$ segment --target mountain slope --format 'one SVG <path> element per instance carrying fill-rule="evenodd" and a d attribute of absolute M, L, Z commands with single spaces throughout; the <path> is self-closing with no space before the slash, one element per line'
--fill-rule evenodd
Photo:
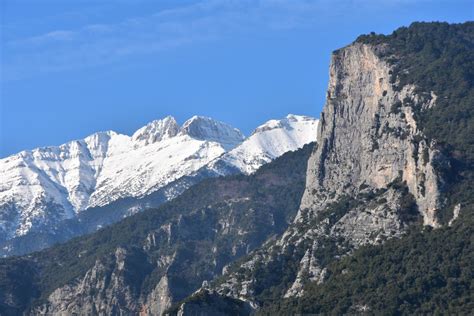
<path fill-rule="evenodd" d="M 205 180 L 158 209 L 145 211 L 95 233 L 31 255 L 0 260 L 0 311 L 4 314 L 76 313 L 99 314 L 159 314 L 175 302 L 184 299 L 168 313 L 198 315 L 231 313 L 245 315 L 253 311 L 263 314 L 332 313 L 345 314 L 469 314 L 472 310 L 472 263 L 474 180 L 472 119 L 473 99 L 474 23 L 451 25 L 444 23 L 416 23 L 386 36 L 368 35 L 333 53 L 327 99 L 318 129 L 317 144 L 312 151 L 308 146 L 297 152 L 285 154 L 251 174 Z M 206 165 L 188 177 L 191 184 L 200 176 L 219 173 Z"/>
<path fill-rule="evenodd" d="M 328 266 L 326 281 L 321 284 L 311 283 L 306 286 L 304 294 L 300 297 L 276 301 L 259 311 L 259 315 L 324 314 L 334 313 L 341 314 L 355 314 L 353 313 L 404 315 L 428 314 L 469 315 L 474 307 L 474 286 L 472 282 L 474 255 L 473 209 L 471 204 L 465 212 L 470 212 L 472 216 L 462 216 L 454 225 L 433 230 L 413 230 L 404 238 L 391 240 L 381 246 L 370 246 L 361 248 L 342 260 L 334 262 Z"/>
<path fill-rule="evenodd" d="M 287 153 L 261 168 L 250 176 L 239 175 L 205 180 L 194 186 L 178 197 L 156 209 L 149 210 L 136 214 L 91 235 L 74 239 L 66 243 L 23 257 L 13 257 L 0 260 L 0 314 L 5 315 L 51 313 L 72 313 L 77 312 L 89 314 L 145 313 L 158 314 L 172 303 L 184 298 L 200 287 L 205 280 L 210 281 L 224 270 L 227 264 L 260 246 L 269 238 L 284 231 L 294 217 L 303 192 L 306 165 L 312 146 L 306 145 L 302 150 Z"/>
<path fill-rule="evenodd" d="M 474 147 L 474 22 L 460 24 L 434 23 L 414 23 L 408 28 L 400 28 L 390 35 L 374 35 L 362 36 L 356 41 L 374 47 L 385 47 L 377 55 L 392 66 L 392 80 L 395 89 L 401 90 L 407 85 L 414 85 L 417 93 L 427 95 L 433 100 L 430 107 L 424 107 L 422 103 L 406 99 L 393 107 L 394 113 L 407 107 L 412 109 L 421 129 L 428 139 L 435 143 L 445 159 L 433 167 L 441 180 L 441 195 L 443 203 L 436 213 L 436 219 L 442 227 L 435 229 L 412 229 L 403 239 L 390 241 L 386 245 L 366 247 L 355 252 L 353 256 L 329 266 L 327 283 L 321 284 L 309 284 L 303 297 L 282 302 L 263 310 L 261 314 L 288 313 L 323 313 L 336 310 L 340 313 L 350 313 L 364 311 L 371 314 L 447 314 L 466 315 L 471 314 L 474 307 L 474 285 L 471 278 L 474 273 L 473 245 L 474 197 Z"/>
<path fill-rule="evenodd" d="M 154 121 L 136 131 L 131 137 L 110 132 L 94 134 L 83 140 L 71 142 L 58 147 L 39 148 L 30 152 L 25 152 L 0 160 L 0 170 L 3 190 L 0 194 L 0 254 L 5 255 L 22 254 L 41 249 L 59 241 L 64 241 L 76 236 L 92 232 L 146 208 L 155 207 L 179 195 L 192 185 L 205 178 L 238 173 L 248 173 L 288 151 L 297 149 L 314 140 L 314 133 L 318 121 L 308 117 L 290 115 L 275 126 L 271 132 L 273 137 L 268 140 L 268 133 L 257 130 L 245 142 L 240 132 L 223 123 L 204 117 L 193 117 L 180 127 L 172 117 Z M 245 159 L 252 156 L 252 167 L 245 167 Z"/>
<path fill-rule="evenodd" d="M 472 272 L 472 224 L 474 193 L 472 186 L 474 167 L 472 163 L 473 125 L 472 119 L 473 97 L 474 23 L 455 24 L 440 23 L 416 23 L 407 28 L 401 28 L 389 36 L 363 36 L 350 45 L 333 52 L 327 98 L 320 122 L 317 147 L 309 159 L 305 192 L 296 219 L 282 236 L 236 263 L 210 287 L 209 294 L 220 294 L 222 301 L 229 297 L 249 302 L 263 314 L 331 313 L 418 314 L 441 312 L 465 313 L 471 309 L 472 285 L 470 281 Z M 200 299 L 192 296 L 171 312 L 176 313 L 191 304 L 195 313 L 199 311 Z M 447 249 L 454 247 L 449 255 L 442 254 L 439 249 Z M 384 242 L 395 237 L 401 240 Z M 453 306 L 451 299 L 461 305 Z M 402 269 L 414 269 L 411 273 Z"/>
<path fill-rule="evenodd" d="M 315 132 L 317 131 L 318 121 L 310 117 L 304 116 L 290 115 L 281 120 L 271 120 L 260 126 L 241 144 L 209 164 L 207 168 L 208 169 L 223 175 L 229 174 L 227 170 L 235 169 L 239 172 L 246 174 L 250 174 L 254 172 L 261 166 L 280 156 L 284 153 L 302 147 L 303 144 L 307 144 L 315 140 Z"/>

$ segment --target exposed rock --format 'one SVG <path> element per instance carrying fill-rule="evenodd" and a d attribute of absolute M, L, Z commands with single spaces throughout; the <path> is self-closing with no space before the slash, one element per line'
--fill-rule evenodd
<path fill-rule="evenodd" d="M 449 221 L 448 225 L 451 226 L 455 220 L 459 217 L 461 209 L 461 204 L 456 204 L 458 205 L 455 205 L 453 212 L 453 216 L 451 220 Z"/>
<path fill-rule="evenodd" d="M 49 295 L 47 303 L 33 309 L 32 314 L 39 315 L 69 315 L 73 314 L 78 315 L 122 315 L 130 313 L 138 308 L 135 292 L 130 287 L 125 279 L 126 275 L 125 270 L 127 262 L 127 251 L 122 248 L 117 248 L 115 255 L 115 263 L 112 269 L 105 263 L 98 260 L 95 264 L 83 277 L 78 279 L 75 283 L 65 285 L 55 290 Z"/>
<path fill-rule="evenodd" d="M 168 278 L 165 274 L 160 280 L 160 281 L 152 292 L 147 296 L 146 301 L 142 305 L 142 307 L 140 311 L 140 315 L 162 315 L 166 309 L 170 307 L 172 303 L 172 297 L 169 289 Z"/>
<path fill-rule="evenodd" d="M 174 118 L 170 116 L 168 116 L 163 119 L 153 121 L 145 126 L 136 131 L 132 136 L 132 142 L 136 143 L 136 147 L 140 146 L 144 146 L 153 143 L 176 136 L 179 131 L 179 126 Z"/>
<path fill-rule="evenodd" d="M 418 127 L 411 104 L 421 104 L 421 108 L 435 107 L 436 96 L 429 98 L 416 94 L 414 86 L 407 86 L 394 90 L 391 80 L 392 67 L 378 55 L 385 47 L 354 43 L 335 52 L 332 56 L 329 85 L 326 104 L 320 118 L 317 146 L 309 159 L 305 191 L 298 214 L 294 222 L 279 239 L 256 251 L 244 262 L 226 269 L 224 280 L 213 285 L 217 292 L 258 305 L 258 298 L 262 290 L 262 283 L 267 288 L 273 286 L 281 287 L 280 281 L 269 281 L 264 273 L 287 273 L 284 278 L 294 277 L 281 297 L 300 296 L 306 282 L 323 282 L 326 263 L 349 254 L 362 245 L 382 243 L 385 239 L 402 236 L 410 224 L 419 222 L 434 227 L 439 227 L 436 211 L 443 205 L 442 194 L 443 179 L 435 172 L 434 164 L 447 164 L 435 142 L 428 143 Z M 294 271 L 282 268 L 280 263 L 287 260 L 299 262 L 298 268 Z"/>
<path fill-rule="evenodd" d="M 201 290 L 194 294 L 194 300 L 187 301 L 180 305 L 178 311 L 173 311 L 169 313 L 181 316 L 209 316 L 246 315 L 250 315 L 252 308 L 246 303 L 227 297 L 220 296 L 216 291 Z"/>
<path fill-rule="evenodd" d="M 384 48 L 355 43 L 334 53 L 332 57 L 327 103 L 321 115 L 321 123 L 319 127 L 318 147 L 310 159 L 307 176 L 307 187 L 301 203 L 301 209 L 308 209 L 315 213 L 324 208 L 328 201 L 335 200 L 343 194 L 356 195 L 361 186 L 368 186 L 376 189 L 385 188 L 401 175 L 417 202 L 419 210 L 423 216 L 425 225 L 438 226 L 435 214 L 440 205 L 439 180 L 431 163 L 441 155 L 434 144 L 427 144 L 418 128 L 411 107 L 403 103 L 406 99 L 423 102 L 423 97 L 414 94 L 414 86 L 407 86 L 399 91 L 394 90 L 390 82 L 391 67 L 378 57 L 374 49 Z"/>

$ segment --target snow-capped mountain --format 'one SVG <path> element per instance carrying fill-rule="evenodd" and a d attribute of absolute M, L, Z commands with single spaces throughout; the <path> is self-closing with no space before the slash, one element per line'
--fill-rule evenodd
<path fill-rule="evenodd" d="M 315 141 L 315 137 L 317 132 L 318 120 L 307 116 L 299 116 L 290 114 L 286 118 L 279 120 L 271 120 L 255 129 L 251 135 L 238 146 L 209 164 L 209 168 L 224 175 L 226 174 L 225 170 L 232 167 L 244 174 L 250 174 L 256 171 L 260 167 L 285 153 L 302 147 L 306 144 Z"/>
<path fill-rule="evenodd" d="M 72 141 L 57 147 L 45 147 L 19 153 L 0 160 L 0 240 L 6 240 L 32 232 L 57 228 L 63 220 L 77 217 L 86 210 L 103 207 L 123 198 L 142 198 L 156 191 L 169 187 L 172 193 L 166 198 L 172 198 L 182 192 L 187 186 L 182 184 L 180 189 L 174 189 L 173 184 L 204 169 L 211 170 L 219 176 L 237 172 L 252 173 L 262 165 L 288 151 L 297 149 L 316 139 L 317 120 L 307 117 L 291 115 L 280 121 L 272 120 L 257 128 L 247 140 L 240 131 L 226 124 L 206 117 L 194 116 L 180 127 L 172 116 L 154 121 L 139 129 L 131 136 L 119 134 L 112 131 L 96 133 L 81 140 Z"/>

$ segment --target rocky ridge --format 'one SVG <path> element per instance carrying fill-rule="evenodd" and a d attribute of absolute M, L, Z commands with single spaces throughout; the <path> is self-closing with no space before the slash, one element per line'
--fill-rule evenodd
<path fill-rule="evenodd" d="M 306 283 L 324 283 L 326 276 L 326 264 L 345 256 L 364 245 L 382 244 L 387 239 L 403 236 L 410 226 L 420 224 L 436 228 L 441 226 L 437 212 L 446 204 L 443 192 L 445 180 L 437 170 L 450 168 L 450 162 L 440 149 L 435 140 L 429 141 L 418 126 L 413 104 L 424 111 L 436 107 L 437 94 L 417 91 L 414 85 L 399 86 L 393 79 L 393 66 L 387 61 L 386 46 L 356 42 L 333 53 L 330 68 L 330 77 L 325 107 L 321 115 L 316 148 L 309 159 L 305 190 L 296 219 L 280 238 L 267 244 L 231 267 L 209 289 L 225 297 L 239 299 L 258 309 L 261 303 L 303 295 Z M 272 278 L 276 273 L 280 278 Z"/>

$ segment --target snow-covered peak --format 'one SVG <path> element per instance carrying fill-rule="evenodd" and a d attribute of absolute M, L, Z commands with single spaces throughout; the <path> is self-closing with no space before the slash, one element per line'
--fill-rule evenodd
<path fill-rule="evenodd" d="M 292 125 L 310 123 L 310 124 L 314 123 L 315 119 L 311 117 L 291 114 L 288 114 L 286 117 L 280 120 L 270 120 L 256 128 L 252 133 L 252 135 L 255 134 L 260 133 L 274 129 L 282 129 L 280 128 L 289 129 L 293 129 Z"/>
<path fill-rule="evenodd" d="M 174 118 L 170 116 L 154 121 L 139 129 L 131 136 L 116 133 L 112 131 L 95 133 L 83 139 L 71 141 L 62 145 L 38 148 L 0 159 L 0 241 L 25 234 L 31 231 L 44 231 L 65 219 L 74 217 L 85 209 L 103 206 L 121 198 L 139 198 L 176 183 L 177 187 L 170 187 L 170 198 L 185 189 L 187 185 L 178 181 L 201 170 L 214 171 L 224 176 L 233 172 L 252 173 L 261 166 L 290 150 L 295 150 L 316 139 L 317 120 L 307 117 L 290 115 L 281 120 L 271 120 L 259 127 L 247 140 L 240 131 L 226 124 L 207 117 L 194 116 L 179 127 Z"/>
<path fill-rule="evenodd" d="M 153 143 L 176 136 L 179 131 L 179 127 L 174 117 L 168 116 L 160 120 L 155 120 L 151 122 L 145 126 L 137 130 L 132 136 L 132 141 L 133 141 L 142 145 L 147 145 Z"/>
<path fill-rule="evenodd" d="M 258 168 L 276 158 L 289 151 L 293 151 L 302 147 L 306 144 L 316 141 L 317 135 L 318 120 L 311 117 L 291 114 L 280 120 L 270 120 L 260 126 L 243 142 L 238 146 L 211 164 L 211 168 L 217 172 L 222 174 L 222 168 L 231 168 L 247 174 L 255 172 Z"/>
<path fill-rule="evenodd" d="M 111 138 L 120 135 L 113 131 L 107 131 L 95 133 L 85 138 L 84 141 L 90 153 L 93 158 L 104 157 L 106 156 Z"/>
<path fill-rule="evenodd" d="M 61 145 L 38 148 L 0 159 L 0 240 L 25 234 L 32 230 L 42 230 L 49 225 L 54 226 L 62 220 L 73 217 L 87 208 L 105 205 L 120 198 L 144 196 L 198 170 L 242 142 L 243 137 L 240 132 L 226 124 L 203 117 L 193 117 L 180 128 L 173 117 L 169 116 L 162 119 L 153 121 L 138 130 L 131 136 L 119 134 L 112 131 L 95 133 L 83 139 L 71 141 Z"/>
<path fill-rule="evenodd" d="M 184 123 L 181 129 L 180 134 L 189 136 L 196 139 L 212 141 L 220 143 L 224 145 L 228 148 L 234 147 L 239 144 L 244 140 L 244 137 L 240 131 L 223 122 L 217 121 L 208 117 L 200 116 L 194 116 Z"/>

